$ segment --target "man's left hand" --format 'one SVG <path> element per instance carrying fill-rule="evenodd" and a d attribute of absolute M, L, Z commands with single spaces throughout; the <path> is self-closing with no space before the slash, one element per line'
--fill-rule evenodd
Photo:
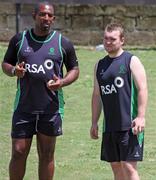
<path fill-rule="evenodd" d="M 132 126 L 133 134 L 136 135 L 144 130 L 145 126 L 145 118 L 143 117 L 136 117 L 132 122 Z"/>
<path fill-rule="evenodd" d="M 63 86 L 63 80 L 58 77 L 55 75 L 53 75 L 53 79 L 48 81 L 47 84 L 48 89 L 49 89 L 53 91 L 57 91 L 59 89 Z"/>

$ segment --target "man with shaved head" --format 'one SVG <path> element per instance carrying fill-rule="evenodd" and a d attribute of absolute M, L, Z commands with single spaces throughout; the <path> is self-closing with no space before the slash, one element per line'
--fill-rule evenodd
<path fill-rule="evenodd" d="M 54 9 L 53 5 L 52 5 L 47 2 L 41 2 L 36 5 L 32 14 L 35 24 L 34 28 L 26 30 L 24 32 L 17 34 L 11 39 L 2 64 L 2 69 L 7 75 L 12 77 L 17 76 L 17 91 L 14 106 L 14 111 L 12 119 L 12 129 L 11 133 L 12 141 L 12 155 L 9 167 L 10 180 L 21 180 L 24 178 L 26 167 L 26 162 L 30 149 L 32 143 L 33 135 L 36 134 L 37 145 L 37 149 L 39 160 L 39 166 L 38 170 L 39 176 L 39 180 L 49 180 L 53 179 L 54 171 L 54 155 L 56 139 L 57 136 L 62 135 L 62 122 L 64 115 L 64 104 L 62 88 L 74 82 L 79 77 L 79 72 L 78 63 L 73 44 L 59 33 L 51 28 L 55 20 Z M 67 71 L 64 77 L 63 75 L 63 65 L 65 65 Z"/>

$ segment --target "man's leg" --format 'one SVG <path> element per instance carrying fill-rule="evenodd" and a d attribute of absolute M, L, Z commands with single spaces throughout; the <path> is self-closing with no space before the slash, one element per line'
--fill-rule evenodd
<path fill-rule="evenodd" d="M 121 162 L 112 162 L 111 164 L 110 162 L 112 170 L 114 175 L 114 180 L 125 180 L 125 178 L 122 166 Z"/>
<path fill-rule="evenodd" d="M 125 175 L 126 179 L 125 177 L 125 180 L 139 180 L 140 179 L 137 171 L 137 162 L 136 161 L 134 162 L 130 162 L 122 161 L 122 165 Z"/>
<path fill-rule="evenodd" d="M 30 150 L 32 139 L 12 139 L 12 155 L 11 160 L 9 166 L 9 170 L 10 180 L 23 180 L 24 174 L 25 174 L 26 164 L 26 160 Z"/>
<path fill-rule="evenodd" d="M 53 179 L 54 171 L 54 153 L 55 149 L 56 137 L 47 136 L 40 133 L 37 133 L 37 146 L 39 158 L 39 180 L 51 180 Z"/>

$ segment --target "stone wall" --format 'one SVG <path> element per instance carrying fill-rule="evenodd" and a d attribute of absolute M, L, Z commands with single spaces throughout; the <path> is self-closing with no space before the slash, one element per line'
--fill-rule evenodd
<path fill-rule="evenodd" d="M 126 32 L 126 42 L 128 45 L 141 46 L 156 46 L 156 5 L 145 6 L 125 5 L 71 5 L 55 5 L 56 20 L 54 26 L 54 28 L 62 32 L 62 34 L 66 36 L 73 41 L 74 44 L 79 45 L 94 45 L 102 43 L 103 29 L 107 23 L 116 21 L 120 22 L 125 26 Z M 8 41 L 16 32 L 16 8 L 14 4 L 10 3 L 0 3 L 0 41 Z M 31 4 L 22 4 L 21 7 L 20 31 L 24 30 L 23 29 L 32 27 L 34 22 L 31 16 L 32 6 Z"/>

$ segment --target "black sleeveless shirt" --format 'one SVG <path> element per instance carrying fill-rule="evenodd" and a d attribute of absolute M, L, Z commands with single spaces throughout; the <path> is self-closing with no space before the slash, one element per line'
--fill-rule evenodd
<path fill-rule="evenodd" d="M 104 115 L 105 119 L 104 124 L 104 131 L 110 132 L 115 131 L 120 131 L 127 130 L 131 128 L 131 123 L 132 119 L 136 116 L 137 112 L 137 94 L 135 85 L 131 74 L 130 65 L 132 54 L 128 53 L 129 52 L 124 51 L 119 57 L 111 58 L 108 56 L 105 57 L 98 62 L 97 70 L 96 74 L 99 87 L 104 110 Z"/>
<path fill-rule="evenodd" d="M 67 71 L 70 71 L 73 67 L 78 66 L 77 57 L 76 59 L 75 51 L 71 43 L 66 39 L 62 35 L 56 31 L 53 31 L 49 36 L 41 37 L 36 36 L 31 29 L 23 32 L 13 37 L 10 42 L 9 46 L 4 58 L 4 62 L 10 63 L 10 64 L 14 65 L 19 62 L 25 62 L 25 66 L 26 72 L 23 78 L 18 79 L 18 86 L 15 101 L 15 109 L 21 112 L 32 113 L 43 113 L 47 114 L 56 113 L 64 113 L 64 105 L 63 92 L 61 88 L 57 91 L 50 91 L 47 87 L 47 82 L 52 79 L 54 74 L 61 78 L 63 75 L 63 63 L 66 67 Z"/>

